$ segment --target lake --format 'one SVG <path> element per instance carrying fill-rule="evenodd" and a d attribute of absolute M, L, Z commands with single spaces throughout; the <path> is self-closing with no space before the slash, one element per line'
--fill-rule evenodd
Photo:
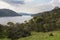
<path fill-rule="evenodd" d="M 0 17 L 0 24 L 7 24 L 8 22 L 19 23 L 24 23 L 24 21 L 27 21 L 31 19 L 33 17 L 29 16 L 18 16 L 14 17 Z"/>

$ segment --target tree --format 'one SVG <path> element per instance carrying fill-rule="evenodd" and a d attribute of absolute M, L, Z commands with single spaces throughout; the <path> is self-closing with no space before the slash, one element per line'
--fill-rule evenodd
<path fill-rule="evenodd" d="M 4 26 L 0 24 L 0 38 L 4 38 L 4 33 L 5 27 Z"/>
<path fill-rule="evenodd" d="M 11 27 L 14 26 L 14 23 L 10 22 L 8 22 L 7 25 Z"/>

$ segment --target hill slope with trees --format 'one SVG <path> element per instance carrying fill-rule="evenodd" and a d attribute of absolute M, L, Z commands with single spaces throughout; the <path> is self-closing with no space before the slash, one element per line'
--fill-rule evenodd
<path fill-rule="evenodd" d="M 15 24 L 16 23 L 8 22 L 7 25 L 2 25 L 0 24 L 0 40 L 1 38 L 7 38 L 12 40 L 18 40 L 19 38 L 21 38 L 21 37 L 27 37 L 27 36 L 31 36 L 32 35 L 32 32 L 42 32 L 45 33 L 45 32 L 51 32 L 51 31 L 60 31 L 60 8 L 57 7 L 50 11 L 44 12 L 40 14 L 40 13 L 33 17 L 31 20 L 29 20 L 29 22 L 25 21 L 25 23 L 21 23 L 21 24 L 20 23 L 17 23 Z M 49 36 L 54 36 L 54 34 L 53 33 L 50 33 L 50 35 Z M 41 35 L 40 33 L 39 34 Z M 34 34 L 35 35 L 35 34 Z M 46 34 L 45 34 L 46 35 Z M 32 37 L 33 37 L 33 36 Z M 35 36 L 34 36 L 35 37 Z M 39 38 L 39 37 L 38 37 Z M 29 40 L 30 40 L 30 39 Z"/>
<path fill-rule="evenodd" d="M 45 32 L 49 31 L 58 30 L 60 29 L 60 8 L 59 7 L 55 7 L 53 10 L 40 13 L 39 13 L 35 15 L 34 15 L 33 19 L 30 20 L 29 23 L 32 27 L 32 29 L 38 31 L 38 32 L 42 31 Z"/>

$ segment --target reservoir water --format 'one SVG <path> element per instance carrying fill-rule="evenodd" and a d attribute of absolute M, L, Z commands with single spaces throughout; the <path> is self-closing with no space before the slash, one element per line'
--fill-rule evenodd
<path fill-rule="evenodd" d="M 19 23 L 24 23 L 24 21 L 27 21 L 31 19 L 33 17 L 29 16 L 18 16 L 14 17 L 0 17 L 0 24 L 7 24 L 8 22 Z"/>

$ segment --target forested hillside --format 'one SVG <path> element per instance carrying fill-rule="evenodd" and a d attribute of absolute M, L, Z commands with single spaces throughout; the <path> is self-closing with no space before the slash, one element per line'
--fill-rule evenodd
<path fill-rule="evenodd" d="M 40 31 L 44 32 L 42 31 L 47 32 L 48 31 L 59 30 L 60 28 L 60 8 L 56 7 L 53 9 L 53 10 L 40 13 L 36 14 L 33 18 L 33 19 L 30 20 L 29 23 L 31 25 L 32 29 L 40 32 Z"/>
<path fill-rule="evenodd" d="M 16 40 L 22 38 L 20 37 L 24 37 L 31 36 L 32 38 L 34 37 L 35 33 L 34 35 L 31 33 L 34 32 L 43 32 L 43 33 L 47 32 L 56 31 L 60 31 L 60 8 L 57 7 L 53 9 L 53 10 L 41 13 L 40 15 L 40 13 L 35 16 L 30 20 L 28 21 L 30 22 L 25 21 L 25 23 L 15 23 L 17 24 L 10 22 L 8 22 L 7 25 L 1 25 L 0 23 L 0 39 L 3 38 L 7 38 L 12 40 Z M 52 33 L 50 33 L 49 36 L 54 36 L 54 34 Z M 40 33 L 38 34 L 41 35 Z M 42 36 L 44 37 L 43 34 Z M 39 38 L 38 35 L 37 37 Z M 33 35 L 33 36 L 32 36 L 30 35 Z M 41 38 L 41 37 L 40 36 L 40 38 Z"/>

